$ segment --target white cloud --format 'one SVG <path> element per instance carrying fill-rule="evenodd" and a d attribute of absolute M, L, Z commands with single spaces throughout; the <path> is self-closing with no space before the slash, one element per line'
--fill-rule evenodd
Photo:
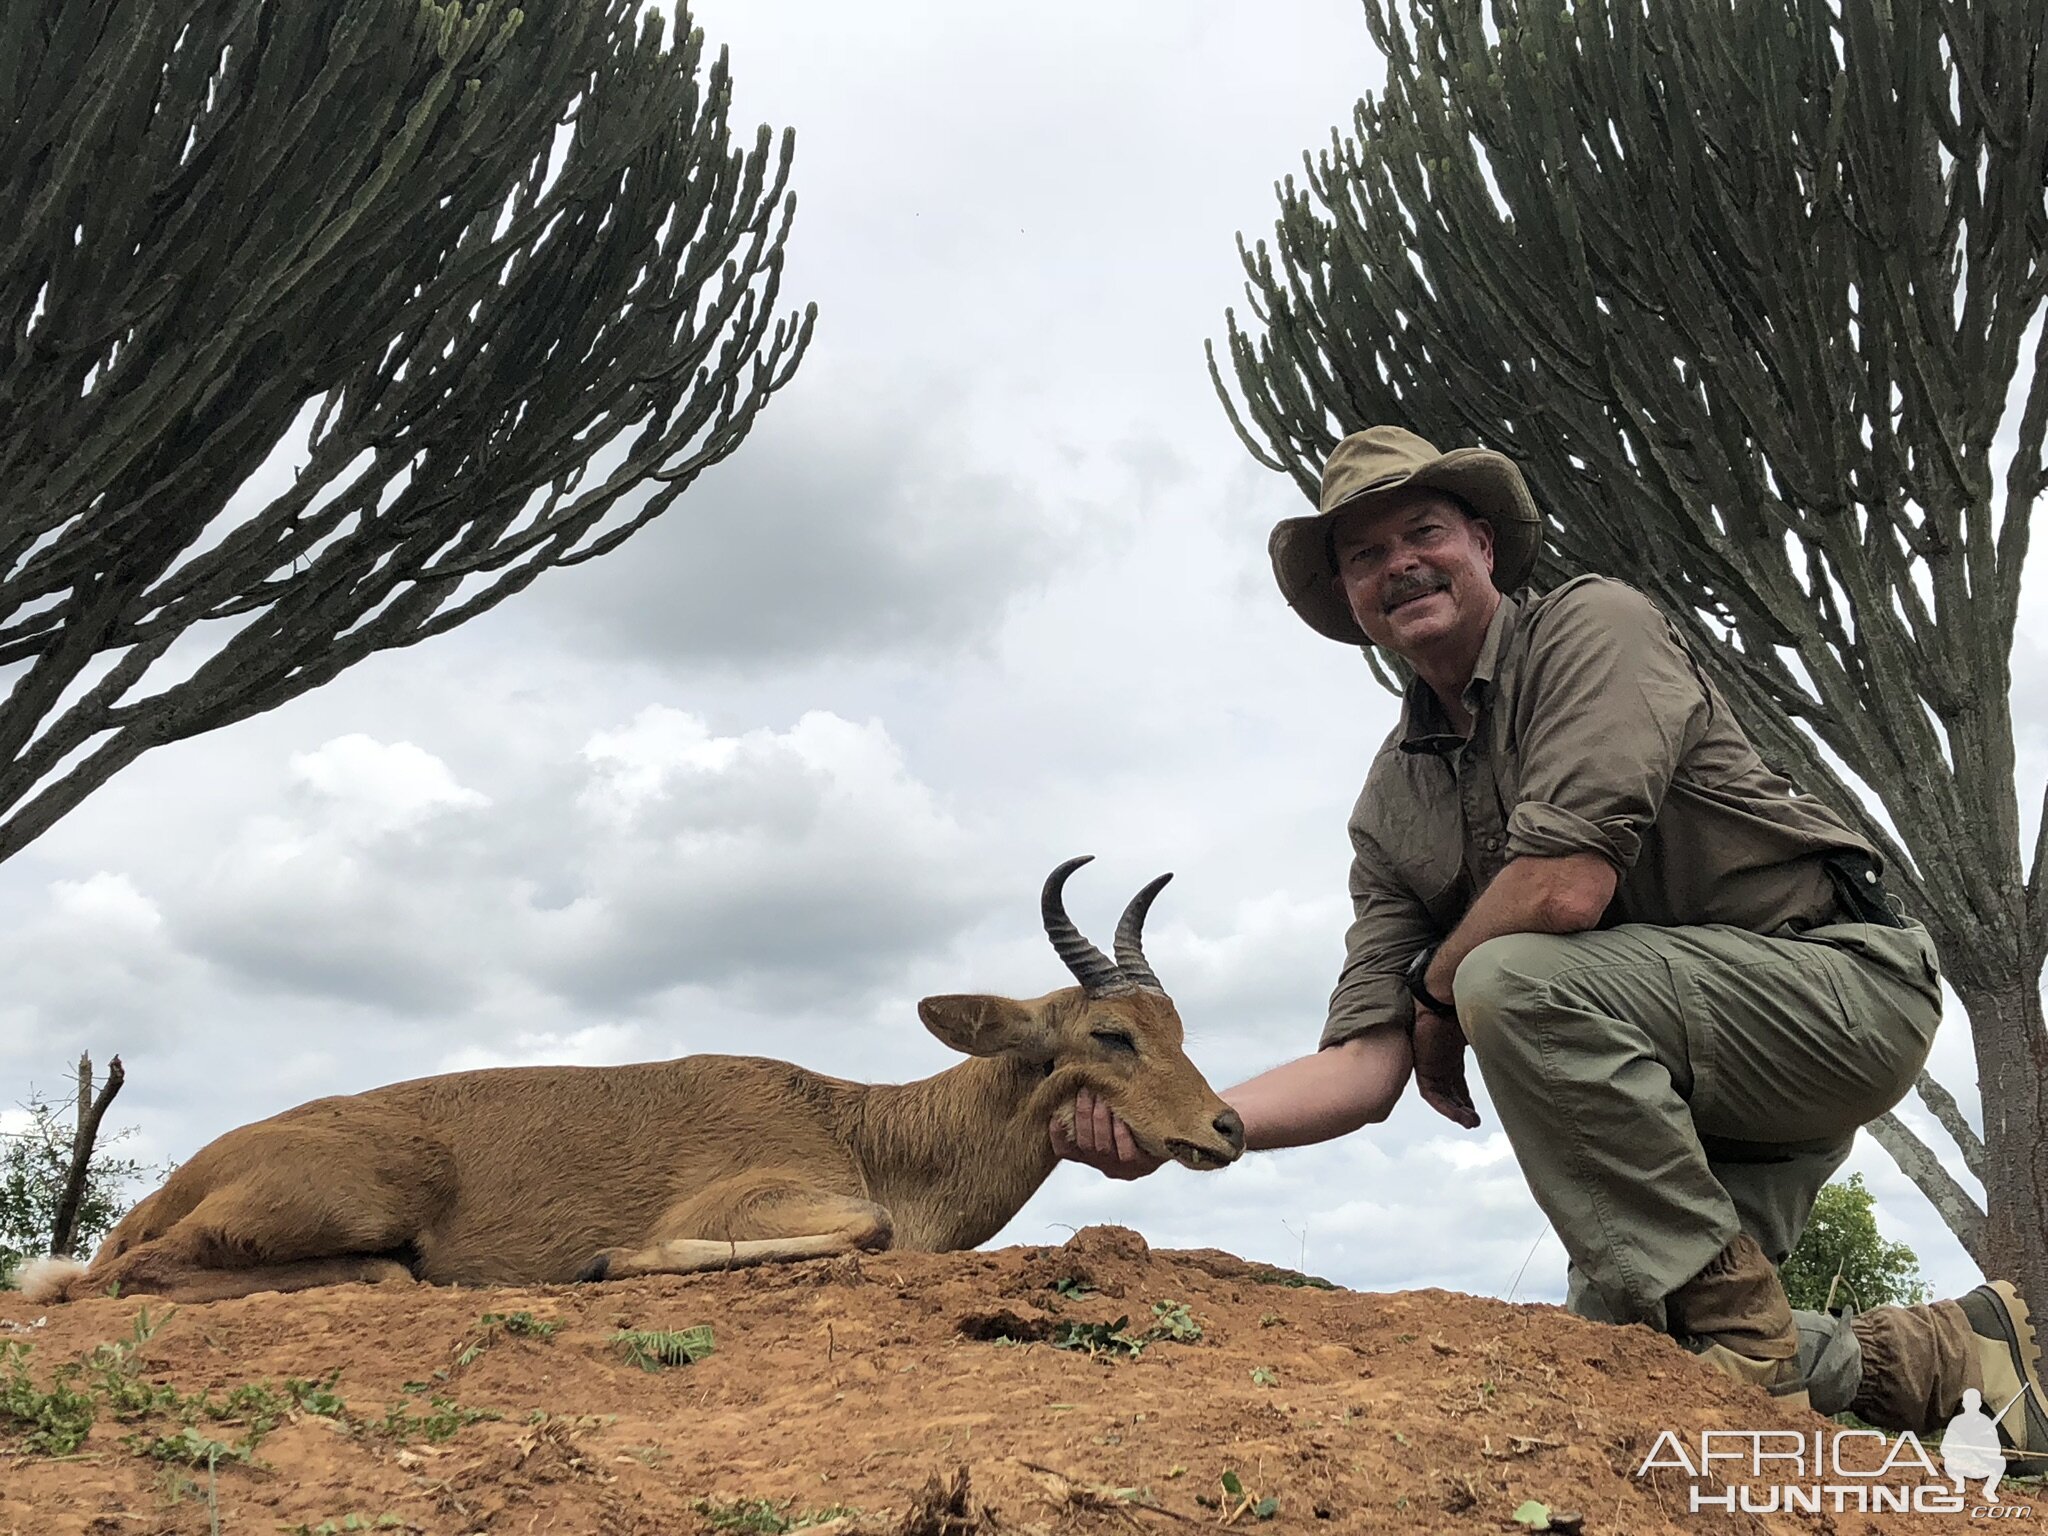
<path fill-rule="evenodd" d="M 287 766 L 291 778 L 328 802 L 330 820 L 356 834 L 410 830 L 446 811 L 487 807 L 488 797 L 459 785 L 445 764 L 409 742 L 382 744 L 359 732 L 329 741 L 313 752 L 292 755 Z"/>

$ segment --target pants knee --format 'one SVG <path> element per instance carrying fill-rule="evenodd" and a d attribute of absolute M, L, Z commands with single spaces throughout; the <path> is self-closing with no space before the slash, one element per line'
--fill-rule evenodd
<path fill-rule="evenodd" d="M 1470 951 L 1461 963 L 1454 978 L 1454 996 L 1461 1025 L 1474 1052 L 1483 1056 L 1526 1034 L 1517 1026 L 1542 1003 L 1558 940 L 1546 934 L 1510 934 L 1485 941 Z"/>

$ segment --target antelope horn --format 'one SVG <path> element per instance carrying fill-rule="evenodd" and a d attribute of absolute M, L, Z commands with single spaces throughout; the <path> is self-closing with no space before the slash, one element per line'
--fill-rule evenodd
<path fill-rule="evenodd" d="M 1138 989 L 1163 994 L 1165 990 L 1151 969 L 1142 951 L 1142 928 L 1150 907 L 1159 892 L 1174 877 L 1169 872 L 1153 880 L 1134 897 L 1125 911 L 1115 933 L 1114 950 L 1117 968 L 1124 978 Z"/>
<path fill-rule="evenodd" d="M 1133 984 L 1119 971 L 1117 965 L 1083 937 L 1064 911 L 1062 893 L 1064 882 L 1072 872 L 1091 860 L 1093 856 L 1080 856 L 1059 865 L 1047 879 L 1042 892 L 1041 905 L 1042 919 L 1047 935 L 1063 962 L 1090 996 L 1107 996 L 1134 990 Z"/>

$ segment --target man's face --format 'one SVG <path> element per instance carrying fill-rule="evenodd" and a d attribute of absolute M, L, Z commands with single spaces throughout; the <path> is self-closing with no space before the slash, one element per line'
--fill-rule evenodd
<path fill-rule="evenodd" d="M 1458 503 L 1435 491 L 1420 489 L 1395 493 L 1371 506 L 1339 516 L 1331 541 L 1340 581 L 1354 617 L 1374 644 L 1410 658 L 1431 653 L 1463 638 L 1476 646 L 1499 600 L 1492 584 L 1493 532 L 1485 521 L 1467 515 Z"/>

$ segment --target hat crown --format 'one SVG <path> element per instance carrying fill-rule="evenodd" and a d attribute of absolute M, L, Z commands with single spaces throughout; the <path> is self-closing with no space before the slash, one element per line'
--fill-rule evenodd
<path fill-rule="evenodd" d="M 1379 488 L 1391 488 L 1442 457 L 1435 446 L 1417 434 L 1396 426 L 1374 426 L 1345 437 L 1327 458 L 1322 475 L 1319 511 L 1328 514 L 1352 499 Z"/>

